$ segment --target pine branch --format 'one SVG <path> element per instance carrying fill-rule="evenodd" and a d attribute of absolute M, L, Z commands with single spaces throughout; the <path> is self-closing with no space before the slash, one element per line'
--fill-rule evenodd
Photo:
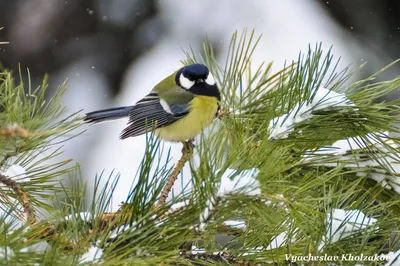
<path fill-rule="evenodd" d="M 14 137 L 18 136 L 26 138 L 26 137 L 30 136 L 30 133 L 25 129 L 17 125 L 13 125 L 3 129 L 0 129 L 0 135 L 8 137 Z"/>
<path fill-rule="evenodd" d="M 20 203 L 23 207 L 23 210 L 25 215 L 25 219 L 28 224 L 35 224 L 36 222 L 35 211 L 29 196 L 28 195 L 23 189 L 19 183 L 8 177 L 0 173 L 0 183 L 4 184 L 4 185 L 13 190 L 17 197 Z"/>
<path fill-rule="evenodd" d="M 161 193 L 161 195 L 156 206 L 157 207 L 158 207 L 163 204 L 164 204 L 179 174 L 183 168 L 185 164 L 190 158 L 193 152 L 193 146 L 194 148 L 193 141 L 195 140 L 189 140 L 183 144 L 182 153 L 182 155 L 180 159 L 177 163 L 174 169 L 170 175 L 169 175 L 167 183 L 164 187 Z"/>
<path fill-rule="evenodd" d="M 181 157 L 173 169 L 169 168 L 169 154 L 152 134 L 147 135 L 145 153 L 133 181 L 133 185 L 121 208 L 115 212 L 110 212 L 110 203 L 118 185 L 119 175 L 112 172 L 105 180 L 103 188 L 99 185 L 104 173 L 96 176 L 94 194 L 89 207 L 85 203 L 85 187 L 78 180 L 67 187 L 54 182 L 55 178 L 72 170 L 64 168 L 66 161 L 46 166 L 47 159 L 55 159 L 63 151 L 57 148 L 43 159 L 33 160 L 44 151 L 49 151 L 54 143 L 76 128 L 75 115 L 55 123 L 63 109 L 57 102 L 61 94 L 56 94 L 54 103 L 43 107 L 45 82 L 40 88 L 34 89 L 28 84 L 28 97 L 24 91 L 24 84 L 15 85 L 9 74 L 0 75 L 0 104 L 6 108 L 0 115 L 3 126 L 16 123 L 26 133 L 5 126 L 0 133 L 0 148 L 3 157 L 2 170 L 8 170 L 10 164 L 17 163 L 26 169 L 26 174 L 32 179 L 21 187 L 28 194 L 32 208 L 47 211 L 41 220 L 24 228 L 12 220 L 14 209 L 11 202 L 5 204 L 10 214 L 0 221 L 0 244 L 12 250 L 6 259 L 0 258 L 0 264 L 16 264 L 21 263 L 55 265 L 61 260 L 66 264 L 101 263 L 109 265 L 233 264 L 237 265 L 280 264 L 291 264 L 289 255 L 336 255 L 344 253 L 389 255 L 394 257 L 399 246 L 394 240 L 387 243 L 399 229 L 400 193 L 397 192 L 400 160 L 398 149 L 400 140 L 387 134 L 400 131 L 394 121 L 400 118 L 399 101 L 377 102 L 378 98 L 400 87 L 400 76 L 386 82 L 375 82 L 376 76 L 348 85 L 349 79 L 354 72 L 347 68 L 338 71 L 331 52 L 323 53 L 320 43 L 304 53 L 300 53 L 297 61 L 284 66 L 281 71 L 271 74 L 272 64 L 268 62 L 254 67 L 250 61 L 259 40 L 253 31 L 233 34 L 226 62 L 220 66 L 209 43 L 204 44 L 202 56 L 197 56 L 191 50 L 184 63 L 202 62 L 206 64 L 216 79 L 223 95 L 223 108 L 205 136 L 201 137 L 196 149 L 183 149 Z M 168 202 L 167 197 L 184 165 L 190 161 L 192 182 Z M 48 243 L 45 253 L 35 250 L 24 255 L 19 251 L 44 240 Z M 10 194 L 5 190 L 0 192 L 2 198 L 20 200 L 12 184 Z M 44 204 L 46 199 L 52 199 L 55 204 Z M 50 197 L 42 191 L 51 191 Z M 78 170 L 72 175 L 80 176 Z"/>
<path fill-rule="evenodd" d="M 239 265 L 244 265 L 248 266 L 257 265 L 256 263 L 240 262 L 236 259 L 234 255 L 228 253 L 222 252 L 218 252 L 214 254 L 200 253 L 182 253 L 182 257 L 191 261 L 196 261 L 203 264 L 204 263 L 214 264 L 215 263 L 222 263 L 226 265 L 228 264 Z"/>

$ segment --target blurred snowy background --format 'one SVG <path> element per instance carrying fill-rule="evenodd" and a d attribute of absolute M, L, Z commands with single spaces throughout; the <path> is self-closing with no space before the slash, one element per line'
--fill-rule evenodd
<path fill-rule="evenodd" d="M 0 27 L 5 27 L 0 33 L 0 41 L 10 41 L 9 45 L 0 47 L 0 61 L 6 68 L 17 69 L 19 62 L 23 68 L 29 67 L 34 83 L 39 84 L 45 72 L 50 74 L 50 89 L 54 90 L 63 80 L 68 79 L 68 89 L 63 101 L 71 113 L 84 108 L 83 113 L 99 109 L 123 105 L 132 105 L 151 90 L 156 83 L 180 67 L 184 54 L 181 49 L 188 49 L 190 45 L 198 52 L 207 33 L 219 58 L 223 62 L 232 33 L 245 27 L 256 29 L 256 34 L 264 34 L 252 62 L 256 65 L 263 61 L 275 61 L 274 70 L 282 68 L 285 60 L 295 60 L 300 50 L 306 51 L 309 46 L 322 41 L 325 51 L 332 45 L 336 58 L 342 57 L 341 67 L 353 63 L 354 68 L 367 61 L 367 66 L 358 74 L 358 78 L 365 77 L 400 57 L 400 3 L 395 0 L 362 0 L 352 1 L 340 0 L 330 1 L 308 0 L 301 1 L 287 0 L 266 1 L 262 0 L 202 0 L 170 0 L 166 1 L 146 0 L 0 0 Z M 84 134 L 66 144 L 64 157 L 71 157 L 81 164 L 83 175 L 91 188 L 96 174 L 103 172 L 107 177 L 113 169 L 122 175 L 113 202 L 114 211 L 126 197 L 146 146 L 144 136 L 121 141 L 117 138 L 124 127 L 126 120 L 88 127 Z M 172 148 L 173 163 L 180 157 L 181 144 L 166 144 L 165 149 Z M 177 182 L 183 185 L 188 182 L 188 169 L 184 169 L 184 178 Z M 387 78 L 397 73 L 399 69 L 394 69 L 387 73 Z M 174 190 L 179 190 L 180 184 Z"/>

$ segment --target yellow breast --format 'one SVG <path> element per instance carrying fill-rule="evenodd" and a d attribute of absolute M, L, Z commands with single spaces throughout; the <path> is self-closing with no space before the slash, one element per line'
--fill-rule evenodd
<path fill-rule="evenodd" d="M 190 102 L 191 108 L 190 112 L 186 116 L 170 125 L 156 130 L 156 134 L 161 138 L 167 141 L 182 141 L 194 138 L 198 134 L 211 123 L 215 116 L 218 109 L 218 101 L 215 97 L 203 96 L 197 96 Z"/>

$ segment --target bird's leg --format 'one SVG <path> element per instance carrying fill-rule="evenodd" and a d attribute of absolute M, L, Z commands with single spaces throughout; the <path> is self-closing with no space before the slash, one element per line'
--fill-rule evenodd
<path fill-rule="evenodd" d="M 194 143 L 194 139 L 190 139 L 181 143 L 183 144 L 182 153 L 186 152 L 191 153 L 192 153 L 195 146 Z"/>
<path fill-rule="evenodd" d="M 161 195 L 157 202 L 156 207 L 158 207 L 163 204 L 164 204 L 179 174 L 183 168 L 185 164 L 190 158 L 193 153 L 194 143 L 193 145 L 194 139 L 190 139 L 190 140 L 183 142 L 182 154 L 180 159 L 171 173 L 168 178 L 167 184 L 164 187 L 161 193 Z"/>

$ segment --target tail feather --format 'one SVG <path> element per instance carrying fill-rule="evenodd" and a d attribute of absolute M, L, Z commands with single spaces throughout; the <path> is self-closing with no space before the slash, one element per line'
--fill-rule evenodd
<path fill-rule="evenodd" d="M 87 113 L 85 117 L 84 116 L 84 121 L 88 123 L 97 123 L 112 120 L 118 119 L 129 116 L 130 111 L 132 110 L 133 106 L 126 106 L 124 107 L 120 107 L 101 110 Z"/>

